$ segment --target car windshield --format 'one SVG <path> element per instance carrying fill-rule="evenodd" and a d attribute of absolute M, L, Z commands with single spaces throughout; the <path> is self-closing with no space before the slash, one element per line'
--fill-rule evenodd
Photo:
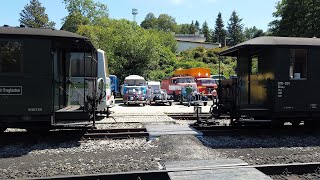
<path fill-rule="evenodd" d="M 192 78 L 178 78 L 177 80 L 176 78 L 176 83 L 194 83 L 194 79 Z"/>
<path fill-rule="evenodd" d="M 218 79 L 225 80 L 226 78 L 222 75 L 213 75 L 212 78 L 214 79 Z"/>
<path fill-rule="evenodd" d="M 201 80 L 201 84 L 216 84 L 216 81 L 213 79 L 208 79 L 204 80 Z"/>

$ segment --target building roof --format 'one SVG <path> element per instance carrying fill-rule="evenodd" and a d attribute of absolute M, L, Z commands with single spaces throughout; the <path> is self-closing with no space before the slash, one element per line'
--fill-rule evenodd
<path fill-rule="evenodd" d="M 58 30 L 41 28 L 29 28 L 11 27 L 0 27 L 0 35 L 21 35 L 34 36 L 53 37 L 73 38 L 80 39 L 88 39 L 87 37 L 81 36 L 77 34 L 70 32 L 62 30 Z"/>
<path fill-rule="evenodd" d="M 219 53 L 219 55 L 226 56 L 233 55 L 234 52 L 244 47 L 248 47 L 252 46 L 256 47 L 263 46 L 319 46 L 320 48 L 320 39 L 316 38 L 311 38 L 291 37 L 278 37 L 268 36 L 264 36 L 262 37 L 258 37 L 244 42 L 236 45 L 226 50 Z"/>

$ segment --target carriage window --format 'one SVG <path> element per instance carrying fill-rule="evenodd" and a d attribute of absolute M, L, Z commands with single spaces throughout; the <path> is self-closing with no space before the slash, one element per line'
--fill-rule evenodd
<path fill-rule="evenodd" d="M 88 53 L 85 54 L 86 58 L 85 59 L 85 64 L 83 63 L 84 61 L 84 53 L 71 53 L 70 59 L 71 63 L 71 76 L 74 77 L 84 77 L 84 71 L 86 72 L 86 76 L 88 77 L 92 76 L 96 76 L 97 71 L 97 67 L 95 62 L 91 60 L 90 56 L 92 55 Z M 84 69 L 85 67 L 85 71 Z"/>
<path fill-rule="evenodd" d="M 21 72 L 21 62 L 22 46 L 20 42 L 14 41 L 0 41 L 0 73 L 10 73 Z"/>
<path fill-rule="evenodd" d="M 307 50 L 305 49 L 291 49 L 290 52 L 290 70 L 289 74 L 291 79 L 306 79 L 307 77 Z"/>
<path fill-rule="evenodd" d="M 256 75 L 260 72 L 258 71 L 259 57 L 258 56 L 255 56 L 251 58 L 251 75 Z"/>

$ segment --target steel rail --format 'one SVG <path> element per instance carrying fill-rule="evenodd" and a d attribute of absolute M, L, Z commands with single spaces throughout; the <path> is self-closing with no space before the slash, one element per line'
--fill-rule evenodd
<path fill-rule="evenodd" d="M 300 174 L 315 173 L 320 174 L 320 162 L 312 162 L 310 163 L 303 163 L 281 164 L 276 164 L 254 165 L 229 165 L 213 167 L 195 168 L 188 168 L 176 170 L 164 170 L 142 171 L 112 173 L 89 174 L 83 175 L 72 175 L 58 176 L 38 178 L 33 178 L 31 179 L 40 180 L 40 179 L 47 180 L 61 180 L 82 179 L 95 180 L 100 179 L 117 180 L 121 179 L 130 180 L 135 180 L 139 179 L 142 180 L 146 179 L 159 180 L 166 180 L 170 179 L 168 173 L 173 172 L 193 171 L 206 170 L 228 169 L 241 168 L 239 169 L 246 168 L 254 168 L 258 170 L 267 175 L 277 175 Z"/>

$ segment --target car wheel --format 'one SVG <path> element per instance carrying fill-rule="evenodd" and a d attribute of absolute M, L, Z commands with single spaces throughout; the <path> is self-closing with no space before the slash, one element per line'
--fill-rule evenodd
<path fill-rule="evenodd" d="M 172 106 L 172 102 L 169 102 L 169 106 Z"/>
<path fill-rule="evenodd" d="M 207 102 L 204 102 L 204 106 L 207 106 Z"/>

